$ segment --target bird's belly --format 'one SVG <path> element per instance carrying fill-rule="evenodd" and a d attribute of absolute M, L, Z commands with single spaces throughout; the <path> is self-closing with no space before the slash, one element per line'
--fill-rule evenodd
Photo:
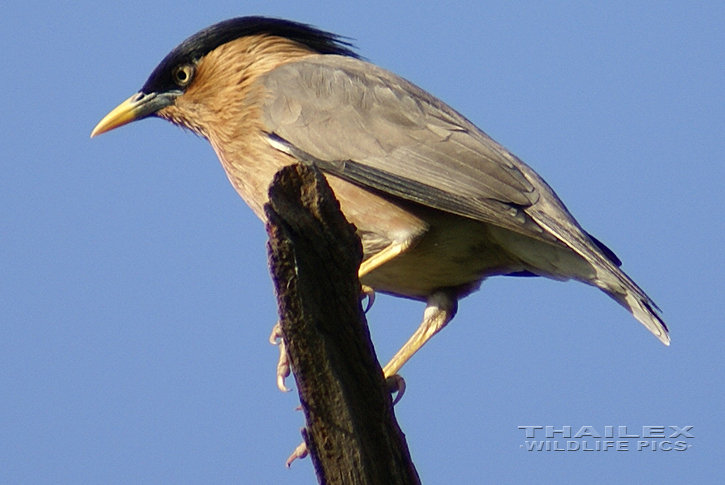
<path fill-rule="evenodd" d="M 460 297 L 476 290 L 483 279 L 488 276 L 526 270 L 525 266 L 497 243 L 490 235 L 488 225 L 481 222 L 448 215 L 447 219 L 434 222 L 429 229 L 412 248 L 364 276 L 361 282 L 377 291 L 422 300 L 435 291 L 442 289 L 454 289 Z"/>
<path fill-rule="evenodd" d="M 347 219 L 355 225 L 362 240 L 365 258 L 369 258 L 390 245 L 412 243 L 410 248 L 363 276 L 361 282 L 377 291 L 422 300 L 439 290 L 453 290 L 459 298 L 476 290 L 485 277 L 527 271 L 531 273 L 556 279 L 576 278 L 586 282 L 591 278 L 591 266 L 564 245 L 555 245 L 482 222 L 403 201 L 386 198 L 328 174 L 327 178 Z"/>

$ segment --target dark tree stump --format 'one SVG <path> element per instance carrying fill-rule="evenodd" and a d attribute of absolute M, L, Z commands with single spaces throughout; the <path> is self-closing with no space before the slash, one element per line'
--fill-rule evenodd
<path fill-rule="evenodd" d="M 264 207 L 269 221 L 267 228 L 270 268 L 276 288 L 283 335 L 308 426 L 303 432 L 320 484 L 417 484 L 421 482 L 411 460 L 404 436 L 396 421 L 390 396 L 372 344 L 361 303 L 361 291 L 357 273 L 362 257 L 362 248 L 353 226 L 346 221 L 323 175 L 314 167 L 295 165 L 279 170 L 270 188 L 270 202 Z"/>

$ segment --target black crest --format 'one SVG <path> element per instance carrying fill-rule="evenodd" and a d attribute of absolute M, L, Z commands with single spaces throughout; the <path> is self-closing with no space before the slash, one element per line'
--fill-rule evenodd
<path fill-rule="evenodd" d="M 346 41 L 340 36 L 304 24 L 286 20 L 256 16 L 229 19 L 218 23 L 204 29 L 188 38 L 171 51 L 154 70 L 142 89 L 143 92 L 162 91 L 175 87 L 171 77 L 171 69 L 181 64 L 195 62 L 216 48 L 228 42 L 242 37 L 254 35 L 266 35 L 282 37 L 299 43 L 321 54 L 332 54 L 355 57 L 359 57 L 352 49 L 352 44 Z"/>

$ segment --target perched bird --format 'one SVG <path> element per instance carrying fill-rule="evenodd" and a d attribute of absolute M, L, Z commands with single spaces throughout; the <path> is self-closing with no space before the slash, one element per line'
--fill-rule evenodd
<path fill-rule="evenodd" d="M 397 75 L 360 59 L 342 37 L 296 22 L 260 17 L 243 17 L 220 22 L 193 35 L 170 52 L 153 71 L 141 90 L 108 114 L 93 130 L 91 137 L 144 117 L 156 116 L 193 131 L 210 141 L 236 191 L 262 220 L 272 178 L 281 167 L 299 162 L 316 165 L 325 175 L 347 219 L 356 226 L 364 248 L 364 260 L 359 272 L 361 282 L 374 290 L 427 302 L 423 323 L 383 370 L 390 377 L 431 337 L 454 317 L 459 299 L 476 290 L 485 278 L 496 275 L 542 276 L 558 280 L 573 279 L 597 287 L 627 309 L 664 344 L 669 344 L 668 330 L 652 300 L 619 268 L 621 264 L 613 252 L 581 228 L 548 184 L 528 166 L 446 104 Z"/>

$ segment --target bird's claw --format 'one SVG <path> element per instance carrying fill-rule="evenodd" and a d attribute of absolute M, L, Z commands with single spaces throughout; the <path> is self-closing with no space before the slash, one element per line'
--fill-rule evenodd
<path fill-rule="evenodd" d="M 406 385 L 405 380 L 399 374 L 395 374 L 386 378 L 386 384 L 388 391 L 392 394 L 396 394 L 393 400 L 393 405 L 397 404 L 401 399 L 405 393 Z"/>
<path fill-rule="evenodd" d="M 276 370 L 277 378 L 276 380 L 278 388 L 283 392 L 288 392 L 291 390 L 285 386 L 285 380 L 290 374 L 290 364 L 288 355 L 286 351 L 286 347 L 284 342 L 282 330 L 280 322 L 277 322 L 274 326 L 271 334 L 269 338 L 270 343 L 279 347 L 280 354 Z"/>
<path fill-rule="evenodd" d="M 288 392 L 291 390 L 285 386 L 285 380 L 290 374 L 290 361 L 287 353 L 280 321 L 273 326 L 269 339 L 270 344 L 279 346 L 280 355 L 276 370 L 277 374 L 277 386 L 283 392 Z M 393 400 L 393 405 L 400 401 L 405 391 L 406 386 L 405 381 L 400 375 L 395 374 L 386 378 L 386 386 L 391 394 L 396 394 Z M 286 467 L 289 468 L 295 460 L 307 457 L 309 450 L 305 441 L 299 444 L 285 462 Z M 373 304 L 375 299 L 375 292 L 371 287 L 363 285 L 362 290 L 364 296 L 367 300 L 364 310 L 365 312 L 369 311 Z"/>
<path fill-rule="evenodd" d="M 375 300 L 375 292 L 373 288 L 366 285 L 362 285 L 361 289 L 362 289 L 363 298 L 367 300 L 364 307 L 363 311 L 366 313 L 371 309 Z"/>
<path fill-rule="evenodd" d="M 304 458 L 308 455 L 309 451 L 307 446 L 305 442 L 303 442 L 297 446 L 290 456 L 287 459 L 285 463 L 287 468 L 289 468 L 295 460 Z"/>

